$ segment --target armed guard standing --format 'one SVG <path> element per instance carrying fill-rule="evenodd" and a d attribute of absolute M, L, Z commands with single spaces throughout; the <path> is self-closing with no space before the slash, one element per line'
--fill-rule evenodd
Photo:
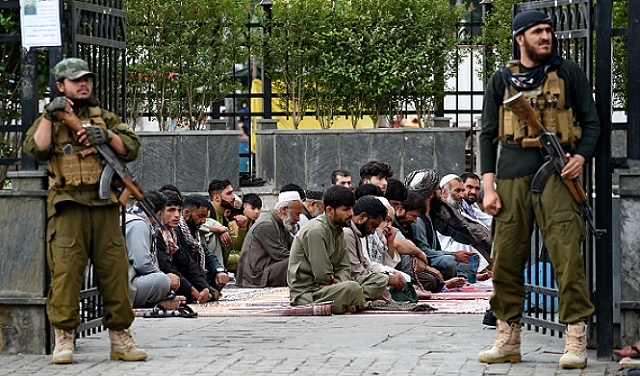
<path fill-rule="evenodd" d="M 104 168 L 95 155 L 82 156 L 91 146 L 108 145 L 124 163 L 134 160 L 139 153 L 140 141 L 136 134 L 113 113 L 99 108 L 99 102 L 92 94 L 92 86 L 95 75 L 89 71 L 87 61 L 75 58 L 68 58 L 58 63 L 53 70 L 59 95 L 45 108 L 45 112 L 28 131 L 24 145 L 25 152 L 37 160 L 49 160 L 50 192 L 47 202 L 47 260 L 51 275 L 51 285 L 47 301 L 47 313 L 55 332 L 55 348 L 53 354 L 53 363 L 65 364 L 73 362 L 75 330 L 80 323 L 79 308 L 79 295 L 84 272 L 88 259 L 92 260 L 98 282 L 98 289 L 103 298 L 104 308 L 103 324 L 108 328 L 111 342 L 110 359 L 130 361 L 145 360 L 148 354 L 136 345 L 128 329 L 135 318 L 128 297 L 128 262 L 124 239 L 119 223 L 119 207 L 116 194 L 112 189 L 108 199 L 99 199 L 98 185 Z M 59 111 L 76 114 L 84 126 L 76 134 L 54 116 Z"/>
<path fill-rule="evenodd" d="M 497 339 L 489 350 L 481 352 L 478 356 L 480 363 L 520 362 L 520 328 L 525 296 L 523 271 L 531 250 L 530 239 L 535 218 L 539 226 L 554 269 L 560 295 L 559 320 L 566 325 L 566 347 L 559 363 L 562 368 L 583 368 L 587 366 L 586 340 L 586 322 L 595 309 L 588 295 L 580 243 L 586 238 L 586 228 L 578 205 L 562 180 L 572 181 L 580 176 L 585 160 L 591 158 L 600 132 L 600 127 L 590 85 L 584 73 L 577 64 L 559 56 L 557 52 L 557 38 L 553 32 L 551 18 L 538 11 L 525 11 L 517 15 L 513 22 L 513 35 L 518 46 L 519 60 L 510 62 L 492 76 L 487 86 L 484 99 L 480 143 L 482 169 L 485 192 L 484 203 L 487 213 L 494 216 L 494 262 L 493 275 L 494 291 L 490 301 L 491 307 L 498 320 Z M 503 106 L 503 101 L 521 92 L 545 129 L 555 134 L 567 154 L 561 156 L 566 164 L 559 173 L 549 174 L 538 194 L 531 191 L 532 182 L 545 174 L 536 174 L 546 162 L 535 133 L 525 122 Z"/>

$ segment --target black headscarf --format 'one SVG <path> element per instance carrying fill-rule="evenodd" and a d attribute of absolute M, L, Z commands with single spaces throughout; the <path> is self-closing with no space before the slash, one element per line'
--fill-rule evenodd
<path fill-rule="evenodd" d="M 545 63 L 539 65 L 530 71 L 525 73 L 519 73 L 513 74 L 510 68 L 506 65 L 501 69 L 506 84 L 517 91 L 530 90 L 540 86 L 546 79 L 548 72 L 559 69 L 558 68 L 564 59 L 558 53 L 558 41 L 554 32 L 552 39 L 552 53 Z M 537 10 L 530 10 L 519 13 L 515 18 L 512 25 L 513 35 L 514 39 L 518 35 L 522 34 L 527 30 L 539 24 L 547 24 L 552 26 L 551 18 L 547 15 Z M 517 48 L 514 58 L 520 59 L 520 52 Z"/>

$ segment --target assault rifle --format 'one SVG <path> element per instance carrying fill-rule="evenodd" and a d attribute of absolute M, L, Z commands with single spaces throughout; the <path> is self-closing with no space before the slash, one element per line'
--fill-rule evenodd
<path fill-rule="evenodd" d="M 163 227 L 162 222 L 158 219 L 153 211 L 153 206 L 148 201 L 144 199 L 144 190 L 140 185 L 133 177 L 113 151 L 107 144 L 100 144 L 83 149 L 78 152 L 82 159 L 93 155 L 98 158 L 104 167 L 100 178 L 98 196 L 102 200 L 109 199 L 110 196 L 111 184 L 115 174 L 123 187 L 118 198 L 118 202 L 125 207 L 131 194 L 138 201 L 137 206 L 141 208 L 147 215 L 155 221 L 155 227 Z M 64 111 L 55 111 L 54 116 L 61 121 L 76 134 L 83 126 L 80 120 L 75 114 Z"/>
<path fill-rule="evenodd" d="M 529 102 L 523 96 L 521 92 L 503 101 L 504 106 L 513 112 L 517 117 L 523 121 L 533 130 L 537 137 L 533 139 L 525 139 L 522 144 L 523 147 L 541 147 L 545 152 L 545 162 L 539 170 L 535 174 L 531 184 L 531 191 L 535 193 L 541 193 L 547 180 L 553 172 L 561 173 L 568 160 L 555 134 L 545 129 L 540 122 Z M 581 183 L 576 179 L 562 178 L 563 183 L 567 186 L 572 196 L 581 208 L 583 216 L 586 220 L 589 227 L 596 237 L 600 237 L 606 230 L 596 228 L 593 218 L 593 213 L 588 201 L 587 196 Z"/>

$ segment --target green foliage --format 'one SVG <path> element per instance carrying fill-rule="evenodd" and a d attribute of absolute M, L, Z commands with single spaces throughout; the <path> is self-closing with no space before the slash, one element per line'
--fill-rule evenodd
<path fill-rule="evenodd" d="M 128 55 L 127 98 L 128 118 L 134 120 L 143 112 L 155 113 L 162 130 L 167 128 L 166 119 L 176 117 L 184 119 L 192 130 L 204 118 L 213 102 L 223 98 L 237 87 L 227 73 L 233 70 L 236 62 L 247 62 L 248 50 L 242 45 L 246 43 L 246 25 L 250 4 L 249 0 L 194 0 L 187 2 L 177 1 L 125 0 L 125 8 L 128 13 L 127 41 Z"/>
<path fill-rule="evenodd" d="M 273 78 L 273 82 L 279 94 L 282 106 L 292 118 L 296 129 L 305 111 L 311 107 L 311 101 L 312 94 L 316 89 L 316 78 L 319 71 L 319 61 L 322 51 L 321 46 L 327 47 L 323 39 L 330 32 L 332 23 L 333 2 L 326 0 L 291 0 L 274 2 L 272 11 L 273 19 L 263 18 L 263 22 L 271 32 L 265 41 L 265 65 L 270 68 Z"/>
<path fill-rule="evenodd" d="M 365 113 L 372 116 L 375 124 L 380 115 L 391 115 L 399 111 L 403 103 L 412 102 L 422 114 L 444 97 L 444 82 L 457 66 L 457 29 L 462 15 L 458 7 L 451 7 L 448 0 L 398 0 L 390 2 L 375 0 L 356 0 L 335 2 L 327 0 L 291 0 L 274 2 L 271 38 L 266 40 L 269 66 L 275 66 L 274 82 L 281 82 L 281 99 L 297 127 L 304 111 L 315 110 L 323 127 L 329 127 L 334 113 L 339 109 L 349 113 L 354 128 Z"/>
<path fill-rule="evenodd" d="M 615 107 L 628 109 L 627 86 L 627 71 L 628 67 L 627 40 L 626 38 L 614 38 L 612 43 L 613 57 L 612 65 L 613 95 L 612 102 Z M 622 0 L 613 2 L 613 28 L 626 28 L 628 21 L 628 9 L 627 0 Z"/>
<path fill-rule="evenodd" d="M 483 35 L 476 38 L 476 43 L 482 46 L 484 51 L 484 65 L 480 72 L 481 78 L 483 82 L 487 82 L 490 77 L 499 67 L 512 58 L 513 48 L 513 39 L 511 29 L 511 23 L 513 15 L 513 5 L 523 1 L 517 0 L 491 0 L 491 11 L 485 17 L 483 27 Z"/>

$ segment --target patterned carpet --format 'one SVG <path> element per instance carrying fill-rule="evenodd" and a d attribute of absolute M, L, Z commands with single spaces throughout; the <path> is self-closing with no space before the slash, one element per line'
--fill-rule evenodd
<path fill-rule="evenodd" d="M 198 317 L 230 317 L 253 316 L 316 316 L 331 315 L 330 303 L 322 303 L 306 306 L 291 307 L 289 303 L 289 289 L 285 287 L 281 288 L 264 288 L 260 289 L 246 288 L 239 288 L 231 283 L 224 288 L 222 298 L 217 302 L 202 304 L 190 304 L 191 309 L 198 313 Z M 381 311 L 362 311 L 357 314 L 423 314 L 436 313 L 440 314 L 447 313 L 455 314 L 470 313 L 484 313 L 489 307 L 489 298 L 491 294 L 491 281 L 485 281 L 477 284 L 446 292 L 435 294 L 432 299 L 418 302 L 425 303 L 437 309 L 431 312 Z M 135 309 L 136 316 L 141 317 L 147 309 Z"/>

